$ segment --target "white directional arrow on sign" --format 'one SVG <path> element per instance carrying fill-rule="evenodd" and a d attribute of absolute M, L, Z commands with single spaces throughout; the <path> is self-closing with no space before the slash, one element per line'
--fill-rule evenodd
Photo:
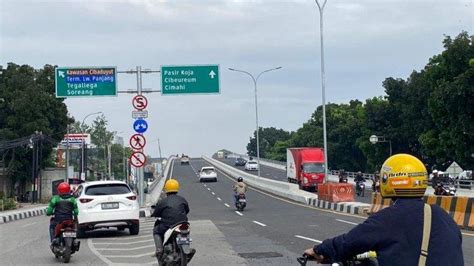
<path fill-rule="evenodd" d="M 212 80 L 214 78 L 216 74 L 215 73 L 212 69 L 211 72 L 210 71 L 209 75 L 211 78 Z"/>
<path fill-rule="evenodd" d="M 65 78 L 63 77 L 65 77 L 64 72 L 65 71 L 58 71 L 59 77 Z"/>

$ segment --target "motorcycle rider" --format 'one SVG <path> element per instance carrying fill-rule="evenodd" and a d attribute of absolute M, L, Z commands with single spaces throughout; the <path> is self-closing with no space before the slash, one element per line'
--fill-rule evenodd
<path fill-rule="evenodd" d="M 79 212 L 77 203 L 76 199 L 72 195 L 70 186 L 67 182 L 63 182 L 58 185 L 57 189 L 58 195 L 54 195 L 51 199 L 48 206 L 46 210 L 46 215 L 50 216 L 54 214 L 54 218 L 50 219 L 50 225 L 49 229 L 50 237 L 50 241 L 52 242 L 54 238 L 54 233 L 56 225 L 61 223 L 66 220 L 71 220 L 76 219 Z"/>
<path fill-rule="evenodd" d="M 152 214 L 151 217 L 160 217 L 162 220 L 156 220 L 154 227 L 153 234 L 156 249 L 155 253 L 157 258 L 159 259 L 163 252 L 163 241 L 165 232 L 172 226 L 178 223 L 188 221 L 187 215 L 190 211 L 188 203 L 185 198 L 177 194 L 179 190 L 180 186 L 178 181 L 174 179 L 169 179 L 164 186 L 164 190 L 166 194 L 165 198 L 158 201 Z"/>
<path fill-rule="evenodd" d="M 358 172 L 355 177 L 354 180 L 356 184 L 356 190 L 359 190 L 359 184 L 360 182 L 364 182 L 365 180 L 363 176 L 361 171 L 358 171 Z"/>
<path fill-rule="evenodd" d="M 396 154 L 386 160 L 381 169 L 381 195 L 385 198 L 392 198 L 394 204 L 377 212 L 345 234 L 324 241 L 320 244 L 304 251 L 306 255 L 314 257 L 318 262 L 331 262 L 348 260 L 358 254 L 371 250 L 376 252 L 379 265 L 446 265 L 459 266 L 463 265 L 462 236 L 460 231 L 453 219 L 442 209 L 436 205 L 424 205 L 423 198 L 427 185 L 427 174 L 425 166 L 416 157 L 406 154 Z M 425 210 L 428 214 L 431 209 L 431 219 L 427 220 L 430 225 L 431 230 L 426 230 L 428 234 L 422 233 L 429 227 L 424 224 Z M 429 235 L 428 241 L 421 240 Z"/>
<path fill-rule="evenodd" d="M 339 178 L 339 183 L 347 183 L 347 174 L 343 168 L 341 171 L 340 169 Z"/>
<path fill-rule="evenodd" d="M 241 194 L 245 194 L 247 190 L 247 185 L 243 182 L 243 178 L 242 177 L 238 177 L 237 182 L 233 185 L 234 197 L 234 203 L 236 203 L 238 201 L 240 193 Z"/>
<path fill-rule="evenodd" d="M 374 174 L 372 187 L 372 191 L 375 192 L 380 192 L 380 176 L 379 171 L 376 171 Z"/>

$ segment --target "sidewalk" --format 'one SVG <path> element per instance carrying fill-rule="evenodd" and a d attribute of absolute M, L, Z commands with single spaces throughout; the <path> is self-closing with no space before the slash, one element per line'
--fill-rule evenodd
<path fill-rule="evenodd" d="M 45 214 L 45 210 L 47 206 L 46 204 L 40 204 L 22 203 L 20 208 L 13 210 L 4 211 L 0 211 L 0 224 L 27 218 L 37 216 L 43 215 Z"/>

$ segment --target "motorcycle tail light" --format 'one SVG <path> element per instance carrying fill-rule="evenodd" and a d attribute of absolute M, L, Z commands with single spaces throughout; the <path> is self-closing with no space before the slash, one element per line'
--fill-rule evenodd
<path fill-rule="evenodd" d="M 87 203 L 93 200 L 94 199 L 86 198 L 81 198 L 80 201 L 82 203 Z"/>
<path fill-rule="evenodd" d="M 135 195 L 131 196 L 128 196 L 127 199 L 132 200 L 136 200 L 137 198 L 137 196 Z"/>
<path fill-rule="evenodd" d="M 190 229 L 189 228 L 189 224 L 185 223 L 184 223 L 180 225 L 179 229 L 183 231 L 186 230 Z"/>

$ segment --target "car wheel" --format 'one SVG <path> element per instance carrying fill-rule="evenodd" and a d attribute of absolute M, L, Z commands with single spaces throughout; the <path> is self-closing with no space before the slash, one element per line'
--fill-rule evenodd
<path fill-rule="evenodd" d="M 77 229 L 76 234 L 77 238 L 82 239 L 80 238 L 85 238 L 86 236 L 85 230 L 82 228 L 78 226 L 76 227 Z"/>
<path fill-rule="evenodd" d="M 134 224 L 136 223 L 132 224 L 129 228 L 130 235 L 138 235 L 139 233 L 139 223 Z"/>

